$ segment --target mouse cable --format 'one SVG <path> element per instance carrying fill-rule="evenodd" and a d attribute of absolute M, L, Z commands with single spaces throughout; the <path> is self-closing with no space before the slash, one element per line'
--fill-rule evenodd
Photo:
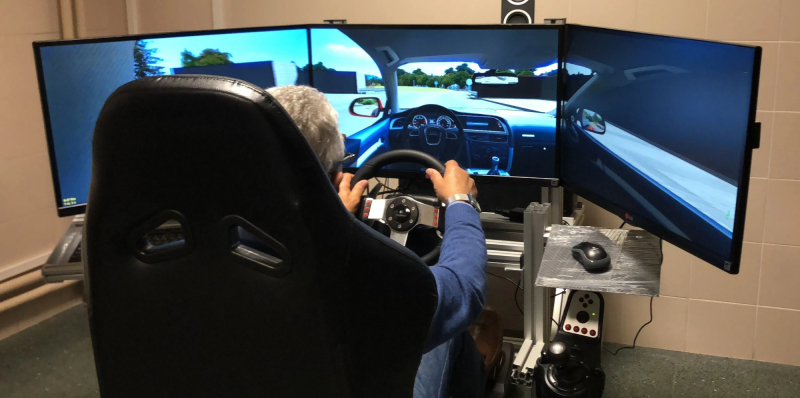
<path fill-rule="evenodd" d="M 487 271 L 486 273 L 492 276 L 503 279 L 517 286 L 518 289 L 519 287 L 519 283 L 517 282 L 515 282 L 511 279 L 503 276 L 497 275 L 493 273 Z M 524 290 L 523 288 L 522 290 Z"/>
<path fill-rule="evenodd" d="M 627 223 L 626 221 L 623 221 L 621 225 L 620 225 L 618 229 L 622 229 Z"/>
<path fill-rule="evenodd" d="M 618 348 L 616 351 L 612 351 L 604 346 L 602 347 L 614 356 L 620 351 L 624 349 L 634 349 L 636 346 L 636 342 L 642 330 L 653 321 L 653 296 L 651 296 L 650 301 L 650 320 L 640 327 L 634 338 L 632 346 L 626 346 Z"/>
<path fill-rule="evenodd" d="M 486 273 L 492 276 L 503 279 L 515 285 L 514 298 L 515 303 L 520 313 L 524 315 L 524 312 L 518 301 L 518 292 L 525 289 L 520 286 L 522 282 L 522 278 L 520 278 L 519 282 L 515 282 L 509 278 L 498 275 L 487 271 Z"/>

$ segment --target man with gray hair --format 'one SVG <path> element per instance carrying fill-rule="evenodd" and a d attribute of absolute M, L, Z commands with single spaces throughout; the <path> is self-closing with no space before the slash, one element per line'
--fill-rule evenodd
<path fill-rule="evenodd" d="M 368 180 L 359 181 L 351 190 L 352 174 L 345 174 L 340 170 L 345 154 L 344 137 L 338 131 L 338 114 L 324 95 L 316 89 L 306 86 L 281 86 L 271 88 L 267 90 L 282 106 L 293 120 L 307 140 L 323 167 L 328 173 L 345 207 L 352 213 L 356 212 L 361 200 L 362 195 L 368 185 Z"/>
<path fill-rule="evenodd" d="M 482 312 L 486 293 L 486 277 L 484 268 L 487 260 L 485 241 L 478 212 L 468 202 L 453 200 L 463 194 L 477 195 L 474 181 L 454 160 L 447 161 L 445 175 L 428 168 L 426 175 L 432 182 L 438 198 L 443 202 L 447 202 L 445 231 L 438 264 L 430 268 L 436 280 L 438 302 L 425 347 L 425 352 L 416 376 L 414 391 L 414 398 L 483 397 L 487 375 L 497 363 L 499 344 L 486 344 L 486 340 L 502 341 L 502 331 L 498 320 L 495 325 L 481 325 L 475 338 L 481 347 L 494 346 L 498 348 L 480 350 L 467 330 Z M 302 86 L 282 86 L 267 90 L 284 108 L 306 138 L 333 182 L 345 207 L 352 213 L 356 211 L 368 181 L 361 181 L 351 190 L 352 174 L 343 174 L 340 169 L 344 156 L 344 137 L 338 132 L 338 115 L 324 95 L 315 89 Z"/>

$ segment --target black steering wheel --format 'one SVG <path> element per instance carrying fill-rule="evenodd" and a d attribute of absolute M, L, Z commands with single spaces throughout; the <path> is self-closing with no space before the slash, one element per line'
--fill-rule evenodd
<path fill-rule="evenodd" d="M 427 200 L 407 194 L 401 193 L 390 198 L 380 199 L 368 196 L 363 200 L 361 210 L 355 215 L 365 222 L 379 222 L 389 227 L 389 238 L 406 247 L 410 231 L 419 226 L 425 226 L 444 232 L 444 214 L 443 207 L 438 200 Z M 351 182 L 351 188 L 359 181 L 372 178 L 378 171 L 387 165 L 404 162 L 416 163 L 428 168 L 432 168 L 444 174 L 445 166 L 435 158 L 428 154 L 419 151 L 403 149 L 386 152 L 369 160 L 358 169 Z M 441 245 L 440 240 L 434 249 L 419 257 L 428 265 L 433 265 L 438 261 Z"/>
<path fill-rule="evenodd" d="M 403 139 L 409 141 L 405 144 L 407 149 L 413 141 L 417 141 L 421 151 L 430 155 L 438 159 L 460 159 L 466 147 L 466 141 L 463 126 L 455 113 L 445 107 L 434 104 L 427 104 L 409 111 L 403 130 Z M 423 114 L 429 114 L 440 115 L 437 117 L 445 116 L 451 119 L 453 124 L 457 128 L 457 132 L 441 127 L 438 123 L 434 124 L 427 124 L 415 130 L 409 129 L 409 124 L 413 123 L 415 117 Z"/>

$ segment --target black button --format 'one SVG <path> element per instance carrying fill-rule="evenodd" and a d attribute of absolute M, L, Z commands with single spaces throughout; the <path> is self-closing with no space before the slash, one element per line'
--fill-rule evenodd
<path fill-rule="evenodd" d="M 584 303 L 583 306 L 583 308 L 588 308 L 588 304 Z"/>
<path fill-rule="evenodd" d="M 588 302 L 589 304 L 593 304 L 593 300 L 589 300 Z"/>
<path fill-rule="evenodd" d="M 585 294 L 584 298 L 585 297 L 587 299 L 591 298 L 590 297 L 589 294 Z"/>
<path fill-rule="evenodd" d="M 583 298 L 579 298 L 579 302 L 584 302 L 584 299 Z"/>
<path fill-rule="evenodd" d="M 393 212 L 394 216 L 394 220 L 399 223 L 403 223 L 409 220 L 411 211 L 407 206 L 403 205 L 399 205 L 394 208 Z"/>
<path fill-rule="evenodd" d="M 581 323 L 585 323 L 589 321 L 590 317 L 590 315 L 585 311 L 579 311 L 576 316 L 577 320 Z"/>

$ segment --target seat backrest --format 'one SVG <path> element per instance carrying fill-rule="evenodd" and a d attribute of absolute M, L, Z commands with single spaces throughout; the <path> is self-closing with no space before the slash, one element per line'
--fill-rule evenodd
<path fill-rule="evenodd" d="M 309 145 L 282 107 L 266 92 L 247 83 L 229 78 L 185 75 L 145 78 L 126 84 L 109 97 L 99 117 L 93 141 L 92 178 L 86 217 L 84 246 L 91 331 L 101 395 L 109 397 L 411 397 L 414 379 L 437 302 L 435 281 L 429 269 L 414 254 L 360 223 L 345 210 Z M 180 224 L 184 239 L 162 246 L 145 236 L 168 219 Z M 241 227 L 267 245 L 260 254 L 237 243 L 236 227 Z"/>

